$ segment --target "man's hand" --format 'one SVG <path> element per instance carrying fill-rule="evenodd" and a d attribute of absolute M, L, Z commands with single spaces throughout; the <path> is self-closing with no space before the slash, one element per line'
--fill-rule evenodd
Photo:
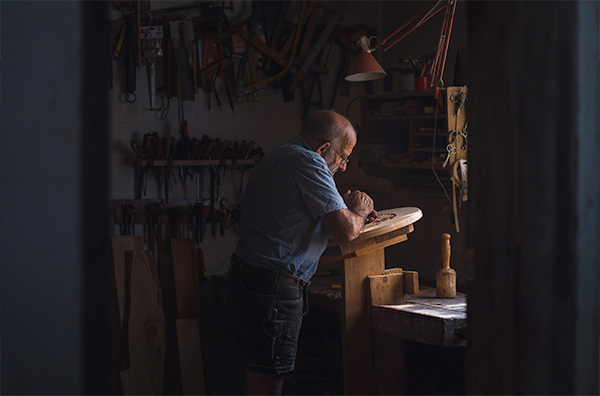
<path fill-rule="evenodd" d="M 374 209 L 367 217 L 365 223 L 366 224 L 370 223 L 378 219 L 377 213 Z"/>
<path fill-rule="evenodd" d="M 359 190 L 355 190 L 353 191 L 347 190 L 342 196 L 346 204 L 351 211 L 366 220 L 368 219 L 368 217 L 373 211 L 374 206 L 373 201 L 367 194 Z"/>

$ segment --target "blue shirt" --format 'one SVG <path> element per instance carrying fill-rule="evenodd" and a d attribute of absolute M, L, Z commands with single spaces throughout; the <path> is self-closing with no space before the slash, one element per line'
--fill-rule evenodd
<path fill-rule="evenodd" d="M 240 237 L 235 254 L 250 264 L 284 271 L 307 280 L 313 276 L 317 268 L 318 260 L 328 244 L 329 234 L 320 216 L 338 210 L 347 208 L 335 185 L 333 174 L 322 157 L 311 149 L 307 141 L 302 136 L 297 136 L 268 153 L 259 163 L 252 173 L 245 191 L 240 231 Z"/>

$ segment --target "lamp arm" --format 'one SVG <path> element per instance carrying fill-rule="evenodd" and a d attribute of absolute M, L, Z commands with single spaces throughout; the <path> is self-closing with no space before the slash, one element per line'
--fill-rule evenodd
<path fill-rule="evenodd" d="M 424 14 L 426 15 L 415 25 L 409 30 L 396 39 L 391 43 L 387 45 L 383 48 L 383 51 L 386 52 L 396 44 L 438 13 L 442 10 L 448 7 L 451 0 L 441 0 L 431 3 L 430 5 L 420 12 L 399 28 L 389 35 L 382 41 L 380 45 L 384 47 L 385 43 L 402 30 L 418 17 Z M 448 2 L 435 10 L 432 10 L 444 1 Z"/>
<path fill-rule="evenodd" d="M 440 34 L 440 39 L 438 43 L 438 48 L 433 64 L 431 75 L 439 78 L 443 86 L 442 78 L 445 66 L 446 59 L 452 28 L 456 5 L 456 0 L 452 6 L 453 7 L 447 7 L 443 25 Z"/>

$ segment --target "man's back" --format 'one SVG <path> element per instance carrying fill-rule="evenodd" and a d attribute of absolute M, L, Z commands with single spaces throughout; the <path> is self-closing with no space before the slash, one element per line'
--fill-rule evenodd
<path fill-rule="evenodd" d="M 325 248 L 329 238 L 328 232 L 320 217 L 324 214 L 347 207 L 334 185 L 333 175 L 324 159 L 312 150 L 304 138 L 298 136 L 273 150 L 264 157 L 253 172 L 245 192 L 240 238 L 235 254 L 248 262 L 260 266 L 276 269 L 281 269 L 304 279 L 310 279 L 316 269 L 316 263 Z"/>

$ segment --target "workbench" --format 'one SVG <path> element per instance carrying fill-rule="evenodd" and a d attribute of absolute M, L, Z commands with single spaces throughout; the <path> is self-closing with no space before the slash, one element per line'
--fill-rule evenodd
<path fill-rule="evenodd" d="M 405 304 L 397 305 L 377 305 L 371 307 L 371 329 L 380 333 L 409 340 L 440 346 L 452 347 L 459 346 L 466 346 L 464 335 L 467 311 L 467 299 L 466 294 L 458 292 L 456 298 L 450 299 L 440 299 L 435 297 L 435 288 L 421 286 L 418 293 L 405 295 Z M 342 302 L 342 290 L 330 287 L 341 284 L 341 276 L 337 275 L 330 276 L 316 276 L 312 278 L 308 292 L 310 305 L 335 312 L 340 313 Z"/>
<path fill-rule="evenodd" d="M 403 394 L 406 386 L 405 369 L 405 341 L 413 341 L 440 347 L 466 347 L 467 296 L 459 291 L 455 299 L 440 299 L 435 297 L 435 288 L 421 286 L 418 293 L 405 295 L 405 304 L 395 305 L 375 305 L 370 308 L 371 347 L 372 351 L 371 386 L 370 394 Z M 341 285 L 341 275 L 317 276 L 312 279 L 308 292 L 310 305 L 330 311 L 341 316 L 343 303 L 342 290 L 333 285 Z M 346 390 L 347 394 L 355 392 Z"/>
<path fill-rule="evenodd" d="M 401 362 L 393 355 L 383 346 L 389 342 L 402 343 L 404 339 L 444 346 L 462 343 L 454 331 L 466 321 L 466 300 L 463 295 L 463 305 L 459 304 L 460 298 L 448 303 L 434 297 L 435 293 L 423 288 L 416 296 L 406 295 L 402 305 L 392 306 L 371 306 L 370 277 L 382 275 L 386 272 L 384 248 L 407 240 L 414 228 L 413 224 L 423 216 L 419 208 L 398 208 L 379 212 L 380 224 L 367 225 L 359 237 L 350 242 L 331 241 L 320 259 L 318 275 L 324 266 L 329 267 L 336 262 L 340 273 L 339 280 L 327 279 L 325 285 L 321 285 L 322 277 L 314 276 L 309 291 L 309 301 L 314 305 L 337 310 L 341 319 L 344 384 L 344 394 L 361 394 L 388 393 L 390 389 L 397 391 L 403 389 L 403 383 L 390 387 L 380 386 L 380 382 L 389 383 L 387 379 L 382 381 L 380 375 L 388 377 L 384 370 L 396 370 L 402 373 Z M 332 289 L 333 283 L 342 290 Z"/>

